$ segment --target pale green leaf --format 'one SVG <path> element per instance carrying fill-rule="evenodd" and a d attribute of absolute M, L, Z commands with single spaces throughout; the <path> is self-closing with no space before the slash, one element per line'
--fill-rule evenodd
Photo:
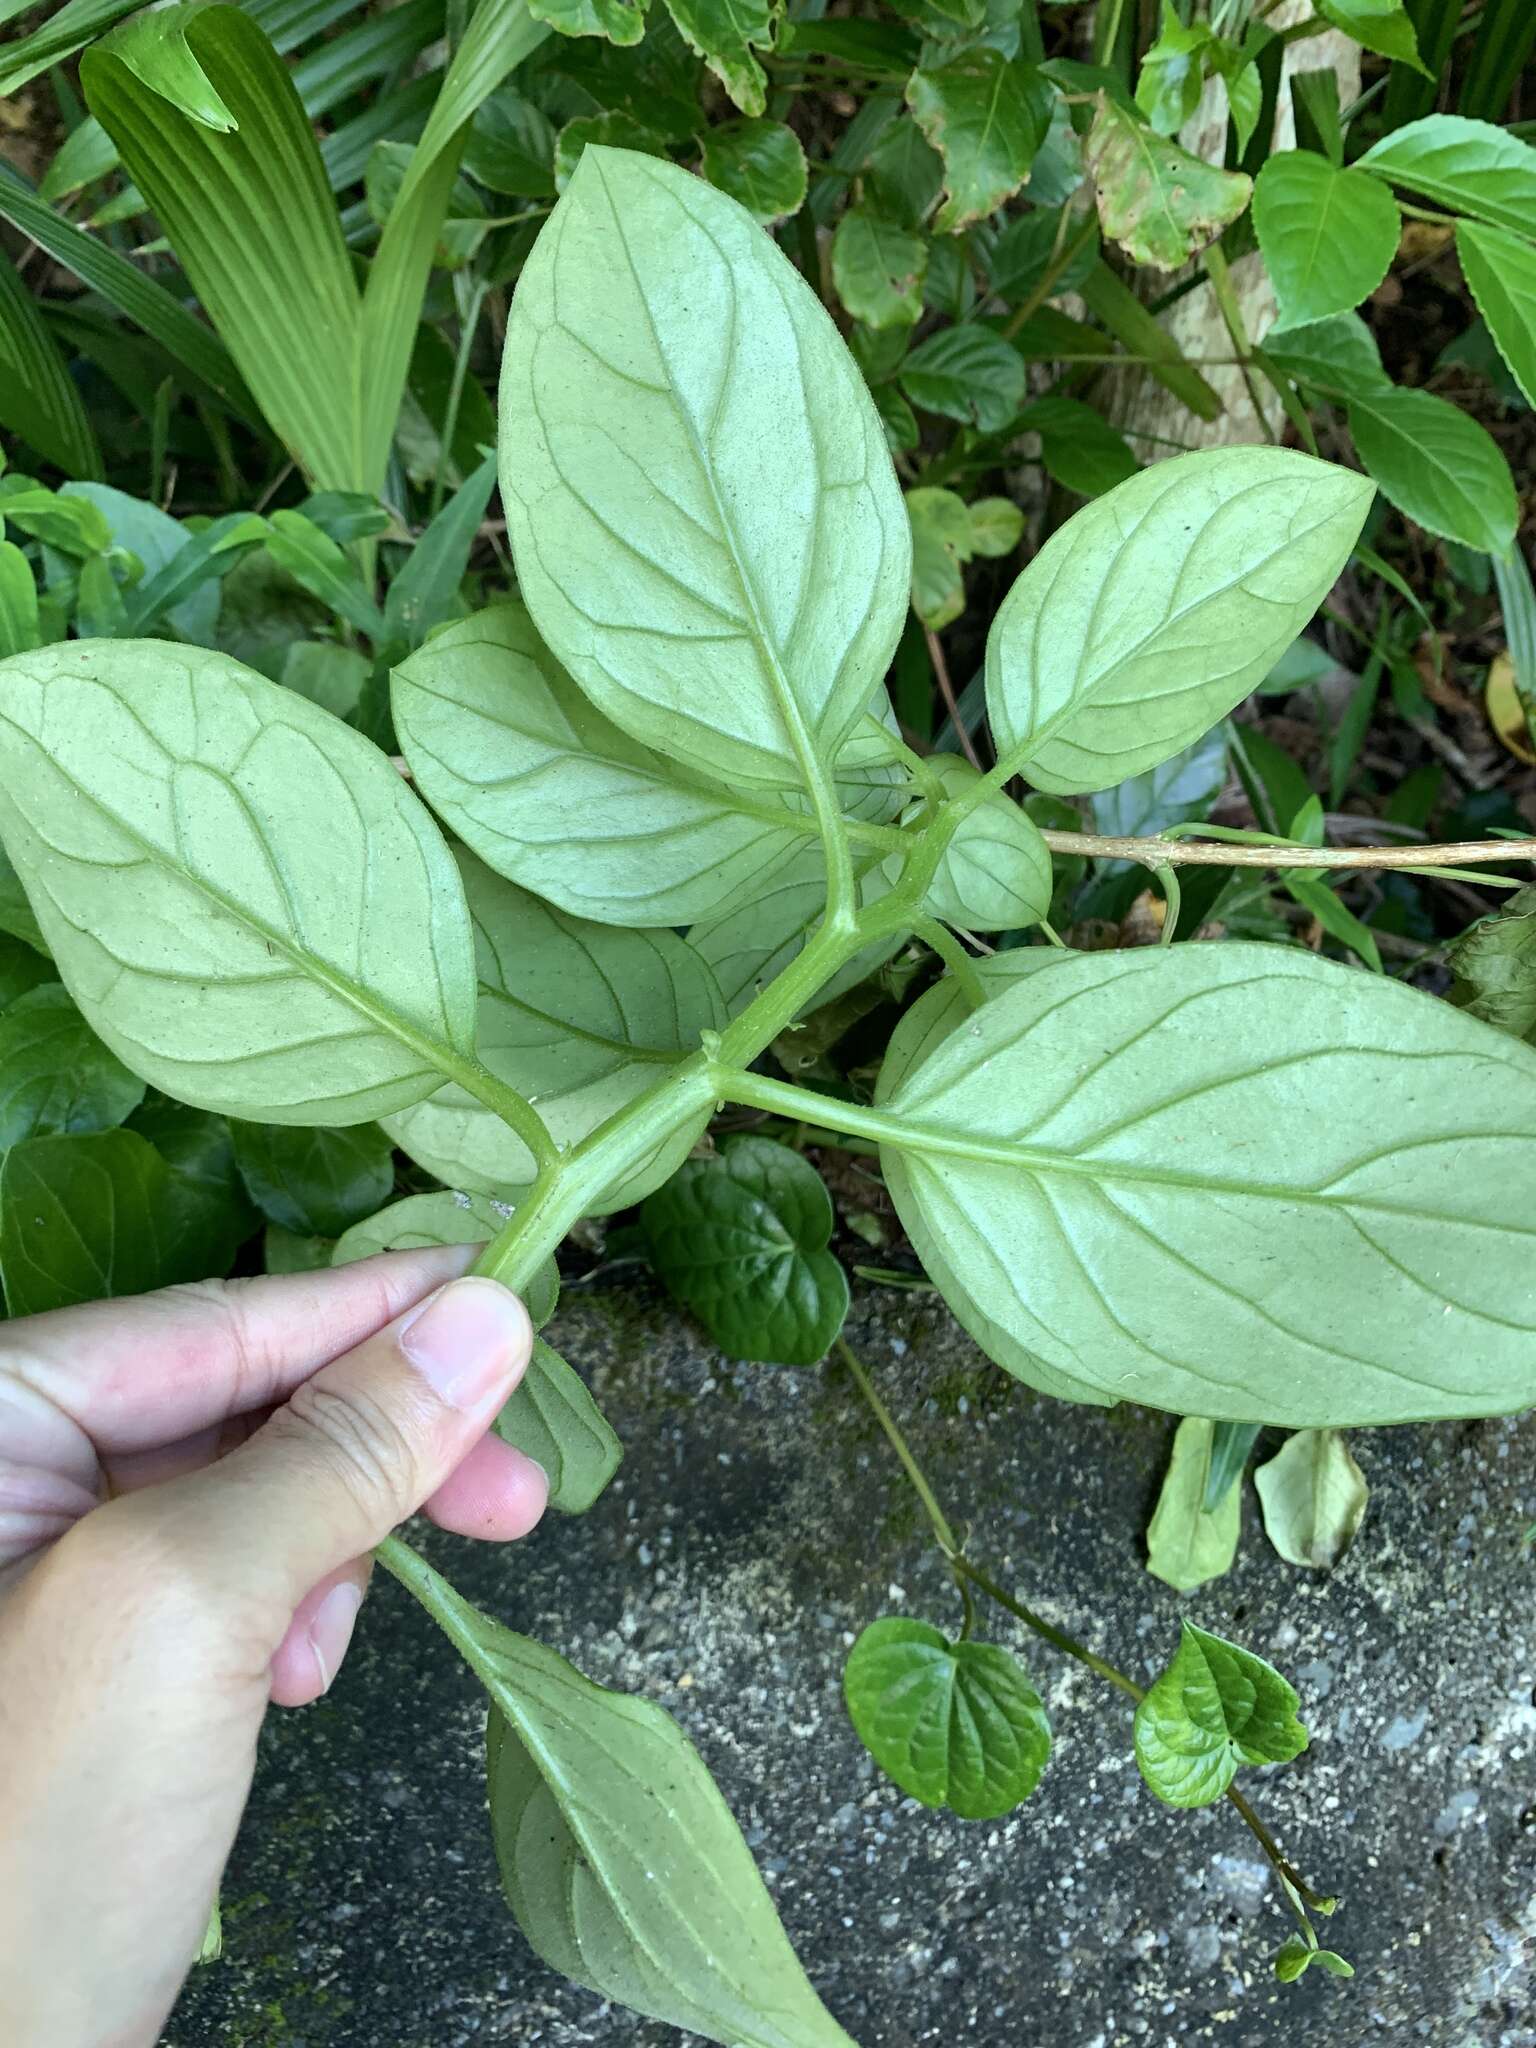
<path fill-rule="evenodd" d="M 1319 1569 L 1334 1567 L 1356 1536 L 1368 1502 L 1368 1485 L 1343 1436 L 1334 1429 L 1303 1430 L 1290 1437 L 1278 1454 L 1255 1470 L 1254 1478 L 1269 1539 L 1284 1560 L 1292 1564 Z"/>
<path fill-rule="evenodd" d="M 849 1295 L 845 1271 L 828 1247 L 835 1220 L 831 1197 L 815 1168 L 797 1152 L 768 1138 L 742 1134 L 724 1141 L 713 1157 L 688 1161 L 644 1203 L 641 1220 L 653 1265 L 671 1293 L 693 1311 L 728 1357 L 785 1365 L 811 1365 L 823 1358 L 846 1319 Z"/>
<path fill-rule="evenodd" d="M 103 1130 L 122 1124 L 138 1106 L 144 1096 L 144 1083 L 121 1063 L 87 1025 L 64 988 L 56 983 L 45 983 L 11 999 L 0 1016 L 0 1153 L 30 1137 Z"/>
<path fill-rule="evenodd" d="M 771 49 L 780 6 L 773 0 L 666 0 L 667 8 L 689 48 L 705 60 L 710 71 L 720 80 L 735 105 L 747 116 L 762 117 L 766 103 L 766 77 L 755 53 Z"/>
<path fill-rule="evenodd" d="M 806 198 L 808 172 L 804 150 L 793 130 L 777 120 L 744 119 L 710 126 L 703 137 L 702 170 L 708 181 L 743 206 L 759 223 L 766 225 L 797 212 Z"/>
<path fill-rule="evenodd" d="M 882 1146 L 899 1215 L 958 1317 L 1007 1368 L 1055 1392 L 1065 1377 L 1103 1398 L 1300 1427 L 1512 1412 L 1536 1396 L 1536 1325 L 1521 1248 L 1527 1202 L 1536 1198 L 1536 1054 L 1409 987 L 1292 950 L 1232 943 L 1088 955 L 1023 956 L 1018 983 L 967 1018 L 931 1011 L 893 1036 L 881 1109 L 903 1129 Z M 1278 1285 L 1277 1243 L 1287 1272 L 1306 1271 L 1307 1286 Z"/>
<path fill-rule="evenodd" d="M 1414 23 L 1402 0 L 1316 0 L 1316 12 L 1322 20 L 1343 31 L 1368 50 L 1423 71 L 1425 67 L 1420 60 Z"/>
<path fill-rule="evenodd" d="M 1230 1485 L 1212 1510 L 1205 1505 L 1216 1424 L 1191 1416 L 1179 1422 L 1170 1459 L 1147 1535 L 1149 1573 L 1180 1592 L 1188 1592 L 1228 1572 L 1235 1558 L 1241 1530 L 1241 1489 Z"/>
<path fill-rule="evenodd" d="M 973 502 L 969 507 L 971 545 L 974 553 L 989 558 L 998 558 L 1008 555 L 1020 544 L 1024 529 L 1024 513 L 1012 500 L 1000 497 L 990 497 Z"/>
<path fill-rule="evenodd" d="M 523 596 L 543 636 L 582 690 L 620 727 L 718 782 L 784 785 L 821 779 L 880 683 L 906 613 L 908 527 L 873 401 L 825 311 L 776 246 L 735 202 L 679 169 L 637 155 L 590 149 L 524 270 L 508 327 L 501 391 L 503 501 Z"/>
<path fill-rule="evenodd" d="M 1357 166 L 1436 202 L 1519 234 L 1529 234 L 1536 211 L 1536 148 L 1493 124 L 1450 114 L 1434 114 L 1394 130 L 1359 158 Z"/>
<path fill-rule="evenodd" d="M 439 1597 L 454 1600 L 453 1638 L 492 1697 L 488 1758 L 492 1826 L 505 1895 L 525 1937 L 549 1965 L 608 1999 L 731 2048 L 854 2048 L 849 2038 L 822 2006 L 796 1960 L 742 1836 L 701 1760 L 674 1721 L 655 1704 L 600 1689 L 543 1646 L 505 1631 L 468 1608 L 439 1583 Z"/>
<path fill-rule="evenodd" d="M 507 882 L 466 854 L 459 855 L 474 932 L 479 983 L 478 1056 L 491 1073 L 534 1103 L 558 1143 L 579 1141 L 697 1048 L 701 1030 L 722 1028 L 726 1010 L 709 967 L 671 930 L 629 931 L 576 919 Z M 490 1107 L 453 1082 L 433 1096 L 385 1120 L 386 1131 L 410 1156 L 448 1186 L 510 1199 L 533 1180 L 533 1162 L 522 1142 Z M 606 1193 L 605 1208 L 627 1207 L 665 1179 L 690 1149 L 698 1133 L 692 1125 L 674 1133 L 620 1185 Z"/>
<path fill-rule="evenodd" d="M 1289 1761 L 1307 1747 L 1307 1733 L 1295 1715 L 1299 1697 L 1283 1677 L 1259 1657 L 1186 1621 L 1182 1624 L 1180 1646 L 1171 1663 L 1141 1701 L 1134 1720 L 1135 1757 L 1144 1780 L 1161 1801 L 1178 1808 L 1206 1805 L 1223 1796 L 1241 1766 Z"/>
<path fill-rule="evenodd" d="M 560 1513 L 585 1514 L 601 1495 L 623 1459 L 622 1445 L 579 1374 L 540 1337 L 535 1338 L 529 1370 L 496 1419 L 497 1434 L 542 1466 L 549 1483 L 549 1505 Z"/>
<path fill-rule="evenodd" d="M 1478 422 L 1452 403 L 1425 391 L 1394 387 L 1357 396 L 1348 406 L 1348 424 L 1361 461 L 1384 494 L 1397 508 L 1426 529 L 1479 551 L 1502 556 L 1514 540 L 1518 509 L 1513 478 L 1498 444 Z"/>
<path fill-rule="evenodd" d="M 874 329 L 911 327 L 923 316 L 923 284 L 928 264 L 927 238 L 857 205 L 844 212 L 832 239 L 831 256 L 833 283 L 847 313 Z"/>
<path fill-rule="evenodd" d="M 1259 175 L 1253 193 L 1253 225 L 1279 302 L 1278 328 L 1298 327 L 1349 311 L 1374 291 L 1386 275 L 1398 247 L 1399 211 L 1388 188 L 1362 171 L 1337 168 L 1323 156 L 1295 149 L 1269 157 Z"/>
<path fill-rule="evenodd" d="M 970 559 L 973 544 L 970 509 L 956 493 L 940 487 L 924 486 L 904 494 L 912 532 L 912 607 L 921 623 L 940 630 L 961 614 L 965 601 L 962 565 Z"/>
<path fill-rule="evenodd" d="M 486 1197 L 446 1189 L 408 1196 L 347 1227 L 337 1240 L 331 1262 L 338 1266 L 389 1251 L 462 1244 L 485 1245 L 497 1236 L 515 1212 L 511 1205 Z M 521 1292 L 535 1328 L 541 1328 L 554 1312 L 558 1297 L 558 1272 L 551 1258 Z"/>
<path fill-rule="evenodd" d="M 987 644 L 987 709 L 997 746 L 1040 788 L 1061 794 L 1104 789 L 1180 751 L 1243 700 L 1312 615 L 1349 557 L 1372 494 L 1366 479 L 1288 449 L 1246 447 L 1175 457 L 1135 476 L 1087 506 L 1053 535 L 1018 579 L 998 612 Z"/>
<path fill-rule="evenodd" d="M 1529 241 L 1504 230 L 1464 220 L 1456 226 L 1456 246 L 1469 287 L 1495 343 L 1528 402 L 1536 407 L 1536 250 Z"/>
<path fill-rule="evenodd" d="M 905 98 L 927 142 L 944 160 L 945 198 L 933 224 L 940 234 L 956 234 L 997 209 L 1023 183 L 1048 131 L 1053 97 L 1052 88 L 1040 70 L 993 47 L 976 46 L 942 64 L 916 70 L 908 81 Z"/>
<path fill-rule="evenodd" d="M 772 792 L 724 790 L 620 731 L 587 701 L 543 645 L 522 607 L 508 602 L 447 628 L 394 670 L 392 700 L 396 729 L 418 787 L 454 832 L 493 869 L 574 914 L 606 923 L 648 927 L 719 917 L 763 892 L 779 868 L 808 843 L 813 821 Z"/>
<path fill-rule="evenodd" d="M 712 970 L 731 1016 L 737 1015 L 801 952 L 810 928 L 819 920 L 826 902 L 824 864 L 818 851 L 808 850 L 785 864 L 746 902 L 734 910 L 693 925 L 688 934 L 689 944 Z M 899 935 L 871 942 L 819 991 L 819 1001 L 830 1002 L 875 971 L 901 944 Z M 859 899 L 863 908 L 889 891 L 889 881 L 875 863 L 858 878 Z"/>
<path fill-rule="evenodd" d="M 1052 858 L 1036 825 L 1003 791 L 996 791 L 967 815 L 950 839 L 922 903 L 923 912 L 962 929 L 984 932 L 1022 929 L 1039 922 L 1049 911 L 1052 892 Z M 979 781 L 979 771 L 955 755 L 942 755 L 933 764 L 946 795 L 956 797 Z M 888 866 L 892 882 L 899 880 L 903 858 L 897 855 Z"/>
<path fill-rule="evenodd" d="M 62 976 L 91 1025 L 133 1071 L 184 1100 L 258 1121 L 351 1123 L 422 1098 L 449 1072 L 473 1078 L 474 984 L 470 929 L 454 864 L 429 817 L 384 756 L 347 726 L 220 653 L 153 642 L 67 643 L 13 659 L 0 668 L 0 837 L 23 879 Z"/>
<path fill-rule="evenodd" d="M 1161 24 L 1156 41 L 1145 51 L 1137 81 L 1135 100 L 1151 127 L 1162 136 L 1172 135 L 1196 112 L 1202 92 L 1205 54 L 1213 41 L 1209 24 L 1202 22 L 1184 24 L 1172 0 L 1163 0 Z"/>
<path fill-rule="evenodd" d="M 289 1274 L 322 1271 L 331 1264 L 334 1240 L 321 1236 L 305 1235 L 291 1231 L 278 1224 L 268 1223 L 263 1230 L 263 1269 L 269 1274 Z"/>
<path fill-rule="evenodd" d="M 1137 262 L 1166 272 L 1180 267 L 1219 234 L 1247 205 L 1252 183 L 1246 175 L 1216 168 L 1157 134 L 1108 95 L 1101 95 L 1097 115 L 1085 145 L 1084 161 L 1094 182 L 1101 229 Z"/>
<path fill-rule="evenodd" d="M 991 1820 L 1013 1811 L 1035 1789 L 1050 1755 L 1051 1731 L 1044 1708 L 1017 1659 L 1004 1648 L 971 1640 L 952 1642 L 931 1624 L 890 1616 L 867 1626 L 850 1652 L 844 1674 L 844 1693 L 850 1716 L 864 1746 L 902 1791 L 929 1807 L 947 1807 L 965 1820 Z"/>

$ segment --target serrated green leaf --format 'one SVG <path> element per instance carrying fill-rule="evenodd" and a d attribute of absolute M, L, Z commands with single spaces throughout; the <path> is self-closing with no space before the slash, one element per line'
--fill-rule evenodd
<path fill-rule="evenodd" d="M 394 1179 L 391 1142 L 375 1123 L 336 1129 L 310 1129 L 235 1121 L 231 1127 L 238 1169 L 251 1201 L 269 1221 L 296 1235 L 333 1239 L 377 1211 L 388 1198 Z"/>
<path fill-rule="evenodd" d="M 183 1100 L 257 1121 L 350 1123 L 426 1096 L 446 1073 L 474 1074 L 474 980 L 470 925 L 451 857 L 424 810 L 383 755 L 339 721 L 218 652 L 124 640 L 108 646 L 71 642 L 12 659 L 0 669 L 0 837 L 26 886 L 63 979 L 91 1025 L 132 1070 Z"/>
<path fill-rule="evenodd" d="M 1013 1810 L 1035 1789 L 1050 1755 L 1051 1731 L 1044 1708 L 1017 1659 L 1006 1649 L 970 1640 L 952 1642 L 929 1623 L 891 1616 L 868 1625 L 850 1652 L 844 1674 L 845 1699 L 857 1734 L 877 1763 L 903 1791 L 929 1807 L 947 1807 L 966 1820 L 996 1819 Z"/>
<path fill-rule="evenodd" d="M 813 822 L 772 793 L 724 791 L 618 730 L 587 701 L 544 646 L 522 607 L 509 602 L 445 629 L 394 671 L 392 703 L 396 728 L 419 789 L 459 837 L 492 868 L 577 916 L 644 928 L 717 917 L 758 894 L 813 833 Z"/>
<path fill-rule="evenodd" d="M 1351 312 L 1265 336 L 1262 346 L 1263 355 L 1285 374 L 1333 399 L 1345 399 L 1391 388 L 1373 335 L 1362 319 Z"/>
<path fill-rule="evenodd" d="M 906 100 L 927 142 L 944 160 L 945 199 L 932 225 L 939 234 L 956 234 L 997 209 L 1023 183 L 1047 133 L 1053 99 L 1051 84 L 1036 67 L 988 46 L 976 46 L 945 63 L 913 71 L 906 88 Z"/>
<path fill-rule="evenodd" d="M 1052 536 L 1015 583 L 994 620 L 985 661 L 987 707 L 996 744 L 1040 788 L 1062 795 L 1102 789 L 1153 766 L 1190 744 L 1245 697 L 1314 612 L 1349 557 L 1372 494 L 1366 479 L 1292 451 L 1249 447 L 1179 457 L 1157 464 L 1094 501 Z"/>
<path fill-rule="evenodd" d="M 1171 1663 L 1138 1705 L 1134 1723 L 1136 1761 L 1147 1786 L 1166 1804 L 1182 1808 L 1208 1804 L 1223 1796 L 1240 1766 L 1288 1761 L 1307 1747 L 1307 1734 L 1296 1715 L 1299 1698 L 1289 1683 L 1264 1660 L 1186 1621 L 1182 1624 L 1180 1646 Z"/>
<path fill-rule="evenodd" d="M 1095 1399 L 1136 1400 L 1188 1414 L 1307 1427 L 1515 1411 L 1536 1393 L 1536 1326 L 1518 1249 L 1523 1188 L 1536 1188 L 1536 1053 L 1408 987 L 1288 949 L 1232 943 L 1097 955 L 1023 956 L 1016 983 L 963 1021 L 951 1009 L 926 1015 L 893 1036 L 879 1101 L 904 1130 L 881 1145 L 897 1210 L 956 1315 L 1006 1368 L 1054 1393 L 1066 1379 Z M 1276 1233 L 1284 1235 L 1287 1268 L 1309 1272 L 1306 1288 L 1276 1288 Z"/>
<path fill-rule="evenodd" d="M 850 315 L 876 331 L 890 327 L 912 327 L 923 315 L 923 285 L 928 266 L 929 248 L 926 238 L 857 205 L 844 213 L 833 236 L 831 254 L 833 282 L 843 306 Z"/>
<path fill-rule="evenodd" d="M 798 1153 L 771 1140 L 743 1134 L 723 1142 L 715 1157 L 687 1161 L 666 1185 L 646 1200 L 641 1217 L 653 1264 L 670 1291 L 695 1314 L 726 1353 L 738 1359 L 786 1365 L 811 1365 L 824 1357 L 846 1318 L 849 1296 L 845 1271 L 827 1247 L 835 1221 L 831 1199 L 816 1169 Z"/>
<path fill-rule="evenodd" d="M 1321 19 L 1344 32 L 1367 49 L 1422 71 L 1413 19 L 1406 10 L 1403 0 L 1316 0 L 1316 10 Z"/>
<path fill-rule="evenodd" d="M 1527 234 L 1536 215 L 1536 148 L 1493 124 L 1448 114 L 1435 114 L 1396 129 L 1368 150 L 1356 166 L 1457 210 L 1519 234 Z"/>
<path fill-rule="evenodd" d="M 680 169 L 628 153 L 590 149 L 525 267 L 509 323 L 501 390 L 503 500 L 522 594 L 541 634 L 579 686 L 620 727 L 718 783 L 793 786 L 822 778 L 880 684 L 905 614 L 910 541 L 883 431 L 865 386 L 822 306 L 769 238 L 736 203 Z"/>
<path fill-rule="evenodd" d="M 1461 220 L 1456 227 L 1456 246 L 1467 282 L 1496 346 L 1528 402 L 1536 407 L 1536 250 L 1529 241 L 1501 229 Z"/>
<path fill-rule="evenodd" d="M 710 71 L 721 81 L 734 104 L 746 115 L 759 118 L 765 112 L 767 80 L 755 53 L 771 49 L 781 6 L 777 0 L 666 0 L 667 8 L 689 48 L 704 59 Z"/>
<path fill-rule="evenodd" d="M 1098 112 L 1084 147 L 1084 162 L 1094 182 L 1101 229 L 1137 262 L 1164 271 L 1180 268 L 1244 211 L 1252 188 L 1248 176 L 1214 167 L 1151 130 L 1107 95 L 1101 95 Z"/>
<path fill-rule="evenodd" d="M 1400 223 L 1397 205 L 1386 186 L 1361 171 L 1337 168 L 1324 157 L 1299 149 L 1271 155 L 1260 172 L 1253 193 L 1253 225 L 1279 302 L 1278 328 L 1304 326 L 1351 310 L 1380 285 L 1396 253 Z"/>
<path fill-rule="evenodd" d="M 1147 1534 L 1149 1572 L 1179 1592 L 1187 1592 L 1227 1573 L 1235 1559 L 1241 1531 L 1240 1488 L 1228 1487 L 1213 1509 L 1205 1505 L 1216 1424 L 1191 1416 L 1181 1421 L 1175 1435 L 1171 1458 Z"/>
<path fill-rule="evenodd" d="M 1503 555 L 1514 540 L 1518 510 L 1513 478 L 1501 450 L 1485 429 L 1460 408 L 1426 391 L 1394 387 L 1359 395 L 1348 404 L 1348 425 L 1361 461 L 1384 494 L 1398 509 L 1427 529 L 1482 552 Z"/>
<path fill-rule="evenodd" d="M 477 1056 L 492 1073 L 532 1101 L 559 1143 L 580 1140 L 698 1047 L 700 1031 L 724 1026 L 726 1010 L 708 966 L 670 930 L 634 932 L 577 919 L 527 894 L 460 851 L 458 857 L 473 926 L 479 986 Z M 522 1142 L 486 1103 L 454 1082 L 383 1121 L 387 1132 L 415 1161 L 450 1186 L 509 1199 L 533 1180 L 533 1162 Z M 692 1124 L 672 1134 L 620 1187 L 608 1191 L 606 1207 L 626 1207 L 656 1186 L 688 1152 L 698 1133 Z"/>
<path fill-rule="evenodd" d="M 1336 1429 L 1304 1430 L 1290 1437 L 1277 1455 L 1256 1469 L 1254 1477 L 1269 1540 L 1288 1563 L 1316 1569 L 1329 1569 L 1337 1563 L 1356 1535 L 1368 1503 L 1368 1485 L 1343 1436 Z"/>
<path fill-rule="evenodd" d="M 1528 886 L 1505 900 L 1498 910 L 1471 926 L 1451 947 L 1447 961 L 1457 978 L 1452 990 L 1452 999 L 1468 1009 L 1470 1013 L 1519 1038 L 1531 1039 L 1536 1033 L 1536 887 Z"/>
<path fill-rule="evenodd" d="M 1026 381 L 1025 361 L 1001 334 L 985 327 L 967 324 L 941 328 L 913 349 L 901 366 L 900 381 L 907 398 L 918 408 L 971 425 L 984 433 L 998 432 L 1008 426 L 1023 405 Z"/>
<path fill-rule="evenodd" d="M 45 983 L 11 999 L 0 1016 L 0 1153 L 31 1137 L 109 1129 L 123 1123 L 143 1099 L 144 1083 L 121 1063 L 87 1025 L 64 988 L 57 983 Z"/>
<path fill-rule="evenodd" d="M 705 133 L 702 156 L 703 172 L 708 181 L 744 207 L 763 226 L 797 212 L 806 199 L 808 172 L 804 149 L 792 129 L 775 120 L 743 119 L 712 126 Z"/>

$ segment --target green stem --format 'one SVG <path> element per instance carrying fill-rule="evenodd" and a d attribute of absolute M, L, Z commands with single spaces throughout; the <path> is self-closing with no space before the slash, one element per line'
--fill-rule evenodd
<path fill-rule="evenodd" d="M 1133 1701 L 1139 1703 L 1145 1691 L 1132 1679 L 1009 1593 L 987 1572 L 962 1556 L 955 1564 L 955 1570 L 1045 1641 L 1062 1653 L 1081 1663 Z"/>
<path fill-rule="evenodd" d="M 476 279 L 461 313 L 461 331 L 449 388 L 429 509 L 429 522 L 436 517 L 443 503 L 452 447 L 456 433 L 470 357 L 482 307 L 489 288 L 488 280 Z"/>
<path fill-rule="evenodd" d="M 913 922 L 913 930 L 944 963 L 959 985 L 972 1008 L 979 1008 L 987 1001 L 987 993 L 971 956 L 960 942 L 936 919 L 924 917 Z"/>
<path fill-rule="evenodd" d="M 862 1363 L 843 1337 L 839 1336 L 834 1345 L 838 1355 L 851 1374 L 902 1466 L 927 1515 L 939 1548 L 954 1566 L 961 1557 L 961 1547 L 933 1492 L 899 1429 Z"/>
<path fill-rule="evenodd" d="M 1260 399 L 1252 368 L 1252 347 L 1232 283 L 1229 267 L 1218 243 L 1212 243 L 1204 253 L 1204 266 L 1210 279 L 1224 323 L 1240 360 L 1241 374 L 1259 425 L 1267 441 L 1274 444 L 1276 436 L 1268 414 Z"/>

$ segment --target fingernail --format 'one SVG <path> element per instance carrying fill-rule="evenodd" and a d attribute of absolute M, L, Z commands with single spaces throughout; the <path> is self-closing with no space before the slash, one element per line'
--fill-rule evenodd
<path fill-rule="evenodd" d="M 361 1589 L 351 1581 L 340 1581 L 326 1594 L 316 1610 L 307 1630 L 307 1641 L 319 1675 L 322 1693 L 328 1691 L 346 1652 L 363 1597 Z"/>
<path fill-rule="evenodd" d="M 448 1405 L 470 1413 L 485 1405 L 494 1395 L 506 1392 L 515 1365 L 525 1363 L 529 1338 L 528 1317 L 519 1299 L 496 1281 L 471 1276 L 448 1284 L 409 1314 L 399 1326 L 398 1341 L 403 1354 Z"/>

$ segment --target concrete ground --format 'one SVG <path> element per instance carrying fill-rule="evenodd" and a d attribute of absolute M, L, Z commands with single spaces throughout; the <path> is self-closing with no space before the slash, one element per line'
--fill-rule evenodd
<path fill-rule="evenodd" d="M 620 1478 L 588 1518 L 549 1521 L 525 1546 L 498 1551 L 427 1533 L 424 1547 L 470 1598 L 561 1649 L 596 1680 L 656 1698 L 682 1721 L 718 1775 L 819 1992 L 862 2048 L 970 2041 L 991 2048 L 1162 2048 L 1162 2044 L 1530 2048 L 1536 2043 L 1536 1554 L 1521 1538 L 1536 1516 L 1536 1411 L 1521 1419 L 1358 1434 L 1351 1441 L 1373 1491 L 1359 1541 L 1331 1577 L 1287 1567 L 1266 1544 L 1249 1489 L 1243 1547 L 1232 1575 L 1188 1597 L 1171 1593 L 1142 1570 L 1142 1535 L 1168 1451 L 1169 1417 L 1069 1407 L 1035 1396 L 986 1364 L 932 1295 L 864 1291 L 849 1328 L 956 1522 L 974 1522 L 973 1552 L 1041 1609 L 1144 1680 L 1161 1668 L 1185 1614 L 1274 1660 L 1297 1684 L 1313 1745 L 1292 1767 L 1246 1779 L 1255 1801 L 1313 1883 L 1345 1897 L 1328 1937 L 1358 1966 L 1355 1980 L 1276 1985 L 1268 1960 L 1289 1930 L 1265 1864 L 1229 1809 L 1171 1813 L 1140 1786 L 1121 1699 L 997 1614 L 985 1630 L 1024 1653 L 1057 1731 L 1054 1758 L 1033 1800 L 1006 1822 L 967 1824 L 907 1802 L 860 1751 L 840 1701 L 845 1650 L 868 1620 L 895 1610 L 954 1625 L 957 1605 L 897 1467 L 845 1377 L 729 1365 L 648 1292 L 569 1292 L 551 1337 L 585 1371 L 628 1447 Z M 269 1719 L 253 1800 L 225 1882 L 226 1958 L 196 1975 L 164 2034 L 163 2048 L 677 2048 L 683 2037 L 563 1984 L 534 1959 L 501 1903 L 484 1815 L 480 1697 L 454 1655 L 398 1587 L 377 1585 L 339 1684 L 319 1706 Z"/>

